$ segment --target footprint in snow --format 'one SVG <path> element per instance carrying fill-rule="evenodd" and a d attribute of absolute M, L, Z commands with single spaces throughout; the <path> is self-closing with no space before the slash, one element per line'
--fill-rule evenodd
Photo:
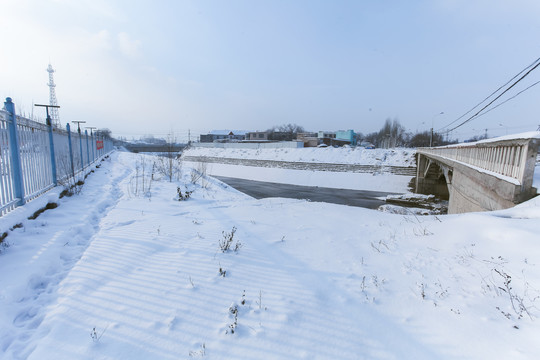
<path fill-rule="evenodd" d="M 132 224 L 135 223 L 135 220 L 130 220 L 132 221 L 121 222 L 114 225 L 111 227 L 118 227 L 127 226 Z"/>
<path fill-rule="evenodd" d="M 29 329 L 34 329 L 38 327 L 41 323 L 43 319 L 43 316 L 37 316 L 38 312 L 38 307 L 30 307 L 17 314 L 13 321 L 13 324 L 18 327 L 25 327 Z"/>

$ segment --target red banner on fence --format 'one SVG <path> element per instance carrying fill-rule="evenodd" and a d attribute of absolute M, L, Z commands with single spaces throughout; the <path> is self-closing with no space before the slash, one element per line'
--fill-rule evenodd
<path fill-rule="evenodd" d="M 103 141 L 101 140 L 97 140 L 96 143 L 96 149 L 98 150 L 103 149 L 104 145 L 103 146 Z"/>

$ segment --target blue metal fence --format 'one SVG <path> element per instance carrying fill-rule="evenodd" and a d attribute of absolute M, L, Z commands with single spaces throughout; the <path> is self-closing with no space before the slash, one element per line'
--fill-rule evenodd
<path fill-rule="evenodd" d="M 84 176 L 90 165 L 113 150 L 112 141 L 86 132 L 82 134 L 70 132 L 69 123 L 65 130 L 17 116 L 11 98 L 6 98 L 4 109 L 0 110 L 0 216 L 35 198 L 58 184 L 74 183 Z"/>

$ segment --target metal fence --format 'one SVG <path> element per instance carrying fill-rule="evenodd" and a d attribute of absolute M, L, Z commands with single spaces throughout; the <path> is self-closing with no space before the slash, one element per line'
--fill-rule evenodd
<path fill-rule="evenodd" d="M 22 117 L 16 116 L 12 99 L 7 97 L 4 108 L 0 110 L 0 216 L 33 199 L 55 186 L 73 184 L 80 178 L 84 177 L 85 172 L 91 164 L 100 159 L 113 149 L 112 140 L 99 137 L 92 133 L 71 132 L 68 123 L 67 130 L 54 127 Z"/>

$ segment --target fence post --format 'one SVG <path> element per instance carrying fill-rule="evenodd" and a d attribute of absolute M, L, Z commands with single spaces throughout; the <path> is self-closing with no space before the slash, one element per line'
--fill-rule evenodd
<path fill-rule="evenodd" d="M 48 106 L 47 109 L 47 118 L 46 120 L 48 128 L 49 135 L 50 153 L 51 161 L 52 177 L 53 183 L 56 187 L 58 185 L 57 178 L 56 160 L 55 155 L 54 147 L 52 122 L 50 116 L 49 117 Z"/>
<path fill-rule="evenodd" d="M 87 153 L 87 165 L 90 165 L 90 159 L 89 146 L 89 142 L 87 130 L 85 130 L 86 145 Z"/>
<path fill-rule="evenodd" d="M 74 166 L 73 154 L 71 138 L 71 132 L 69 122 L 68 124 L 67 122 L 66 127 L 68 134 L 69 153 L 70 158 L 70 162 L 71 166 L 72 174 L 73 179 L 75 179 Z"/>
<path fill-rule="evenodd" d="M 95 144 L 93 131 L 91 128 L 91 140 L 92 156 L 92 161 L 95 161 L 96 159 L 94 151 Z"/>
<path fill-rule="evenodd" d="M 78 128 L 79 140 L 80 149 L 81 163 L 81 170 L 84 169 L 84 162 L 82 146 L 82 135 L 80 129 L 81 128 Z"/>
<path fill-rule="evenodd" d="M 8 123 L 9 135 L 9 140 L 12 170 L 12 177 L 15 197 L 19 199 L 16 205 L 20 206 L 24 204 L 24 191 L 22 171 L 18 140 L 18 134 L 14 104 L 11 98 L 7 97 L 4 103 L 6 111 L 9 113 Z"/>

